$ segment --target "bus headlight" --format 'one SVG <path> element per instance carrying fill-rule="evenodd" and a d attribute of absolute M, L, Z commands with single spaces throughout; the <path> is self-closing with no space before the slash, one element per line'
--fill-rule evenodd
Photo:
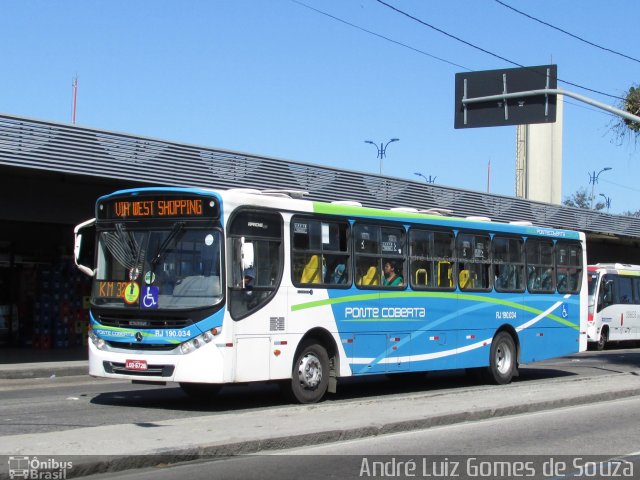
<path fill-rule="evenodd" d="M 106 343 L 103 339 L 98 337 L 93 331 L 94 330 L 90 330 L 89 333 L 89 337 L 92 342 L 96 348 L 100 349 L 98 350 L 103 350 L 106 345 Z"/>
<path fill-rule="evenodd" d="M 198 349 L 205 344 L 210 343 L 214 338 L 216 336 L 220 334 L 222 330 L 221 327 L 216 327 L 180 345 L 180 352 L 183 354 L 187 354 Z"/>

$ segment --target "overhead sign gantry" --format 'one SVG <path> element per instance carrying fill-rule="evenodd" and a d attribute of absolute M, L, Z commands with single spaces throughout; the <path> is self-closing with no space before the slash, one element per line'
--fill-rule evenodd
<path fill-rule="evenodd" d="M 557 88 L 557 65 L 458 73 L 455 78 L 455 110 L 454 129 L 465 128 L 543 123 L 555 123 L 555 111 L 557 95 L 567 96 L 609 112 L 631 121 L 640 123 L 640 117 L 576 93 Z"/>
<path fill-rule="evenodd" d="M 455 99 L 456 103 L 454 128 L 466 128 L 515 125 L 541 123 L 554 123 L 556 119 L 556 94 L 547 92 L 557 88 L 557 65 L 458 73 L 455 77 Z"/>

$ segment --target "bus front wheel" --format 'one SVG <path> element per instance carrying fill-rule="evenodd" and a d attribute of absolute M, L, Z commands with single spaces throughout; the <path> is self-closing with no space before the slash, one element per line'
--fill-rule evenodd
<path fill-rule="evenodd" d="M 491 383 L 499 385 L 508 384 L 512 379 L 516 370 L 516 350 L 513 338 L 508 332 L 501 332 L 496 335 L 491 344 L 490 355 L 490 364 L 487 371 L 487 380 Z"/>
<path fill-rule="evenodd" d="M 329 359 L 326 349 L 322 346 L 312 341 L 306 341 L 301 345 L 292 369 L 291 392 L 295 400 L 302 404 L 315 403 L 321 400 L 327 391 L 329 379 Z"/>
<path fill-rule="evenodd" d="M 602 328 L 600 334 L 596 347 L 598 351 L 601 351 L 605 349 L 608 339 L 608 331 L 606 328 Z"/>

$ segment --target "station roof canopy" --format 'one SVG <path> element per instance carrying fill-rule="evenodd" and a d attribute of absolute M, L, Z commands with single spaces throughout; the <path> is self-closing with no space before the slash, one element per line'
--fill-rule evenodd
<path fill-rule="evenodd" d="M 605 236 L 617 235 L 631 239 L 640 239 L 640 218 L 606 214 L 594 211 L 444 186 L 257 155 L 58 123 L 0 114 L 0 166 L 66 173 L 85 176 L 115 179 L 152 185 L 197 186 L 220 189 L 239 188 L 302 190 L 309 192 L 308 199 L 323 201 L 356 201 L 365 206 L 384 208 L 446 209 L 456 216 L 484 216 L 496 221 L 528 221 L 543 227 L 572 229 Z"/>

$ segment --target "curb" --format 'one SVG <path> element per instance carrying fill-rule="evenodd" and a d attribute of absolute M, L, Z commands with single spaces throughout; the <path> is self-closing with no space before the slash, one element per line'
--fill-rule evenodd
<path fill-rule="evenodd" d="M 89 368 L 87 362 L 61 362 L 61 364 L 51 363 L 42 363 L 18 364 L 0 365 L 0 379 L 28 379 L 58 377 L 88 375 Z"/>

